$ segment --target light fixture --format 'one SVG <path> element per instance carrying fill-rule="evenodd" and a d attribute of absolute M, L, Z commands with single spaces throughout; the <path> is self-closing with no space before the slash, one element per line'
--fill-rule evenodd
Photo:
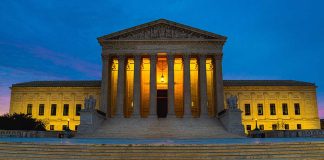
<path fill-rule="evenodd" d="M 163 60 L 162 63 L 162 71 L 161 80 L 160 78 L 161 83 L 164 83 L 164 79 L 163 70 L 164 70 L 163 65 Z"/>

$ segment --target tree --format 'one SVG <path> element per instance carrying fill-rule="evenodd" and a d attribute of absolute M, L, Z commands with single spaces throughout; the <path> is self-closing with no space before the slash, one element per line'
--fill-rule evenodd
<path fill-rule="evenodd" d="M 30 130 L 45 131 L 45 124 L 43 121 L 32 118 L 30 115 L 22 114 L 23 113 L 19 114 L 15 113 L 11 115 L 9 114 L 7 114 L 0 116 L 0 129 L 3 130 Z"/>

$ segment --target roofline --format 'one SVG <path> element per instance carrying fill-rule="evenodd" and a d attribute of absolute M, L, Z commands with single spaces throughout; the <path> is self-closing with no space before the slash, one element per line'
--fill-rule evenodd
<path fill-rule="evenodd" d="M 170 20 L 164 19 L 159 19 L 152 21 L 142 24 L 138 25 L 128 28 L 118 31 L 102 36 L 101 36 L 97 38 L 98 42 L 106 41 L 105 40 L 105 38 L 110 38 L 114 36 L 117 36 L 121 34 L 129 31 L 141 29 L 145 27 L 147 27 L 158 23 L 171 24 L 169 25 L 179 26 L 185 28 L 189 30 L 192 30 L 202 34 L 206 34 L 212 37 L 218 38 L 220 42 L 221 41 L 226 41 L 227 39 L 227 37 L 222 35 L 217 34 L 200 29 L 183 24 L 175 22 Z"/>
<path fill-rule="evenodd" d="M 13 83 L 11 87 L 9 87 L 10 89 L 18 87 L 101 87 L 101 80 L 77 80 L 73 81 L 33 81 L 18 83 L 14 84 Z M 308 86 L 317 87 L 315 83 L 312 83 L 300 81 L 290 80 L 224 80 L 225 83 L 237 82 L 237 84 L 227 85 L 224 84 L 224 86 Z M 278 83 L 283 82 L 293 83 L 290 85 L 279 85 L 281 84 L 276 85 L 272 84 L 266 85 L 266 82 L 276 82 L 277 81 Z M 260 82 L 264 81 L 264 84 L 254 84 L 250 82 L 255 82 L 260 81 Z M 252 85 L 248 84 L 239 84 L 239 82 L 248 82 Z M 74 83 L 80 83 L 80 85 L 72 84 Z M 70 83 L 68 84 L 64 84 L 64 82 Z M 43 84 L 47 82 L 50 83 L 48 84 Z M 50 84 L 52 82 L 57 84 Z M 36 84 L 38 83 L 44 83 L 42 84 Z M 300 83 L 298 84 L 292 84 L 294 83 Z M 61 83 L 63 84 L 58 84 Z M 91 83 L 93 84 L 88 84 Z"/>

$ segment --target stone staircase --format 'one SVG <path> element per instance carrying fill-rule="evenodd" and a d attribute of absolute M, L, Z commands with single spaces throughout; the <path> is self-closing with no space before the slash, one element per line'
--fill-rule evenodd
<path fill-rule="evenodd" d="M 221 124 L 219 120 L 211 118 L 206 117 L 196 118 L 171 118 L 166 118 L 114 118 L 108 119 L 101 124 L 100 128 L 96 129 L 93 133 L 87 134 L 78 133 L 76 138 L 142 138 L 146 139 L 159 138 L 240 138 L 244 135 L 235 135 L 227 132 Z"/>
<path fill-rule="evenodd" d="M 214 159 L 297 159 L 324 159 L 324 142 L 300 142 L 278 143 L 248 144 L 70 144 L 36 143 L 0 142 L 0 159 L 12 160 L 21 159 L 29 160 L 33 159 L 79 159 L 98 160 L 105 159 L 109 160 L 132 159 L 137 159 L 176 160 L 197 159 L 201 160 Z"/>

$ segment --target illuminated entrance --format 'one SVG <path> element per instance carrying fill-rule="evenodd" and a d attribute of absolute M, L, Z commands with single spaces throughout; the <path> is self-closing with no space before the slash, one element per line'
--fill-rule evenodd
<path fill-rule="evenodd" d="M 168 90 L 157 90 L 157 114 L 158 118 L 165 118 L 167 117 L 168 109 L 168 93 L 167 95 Z"/>

